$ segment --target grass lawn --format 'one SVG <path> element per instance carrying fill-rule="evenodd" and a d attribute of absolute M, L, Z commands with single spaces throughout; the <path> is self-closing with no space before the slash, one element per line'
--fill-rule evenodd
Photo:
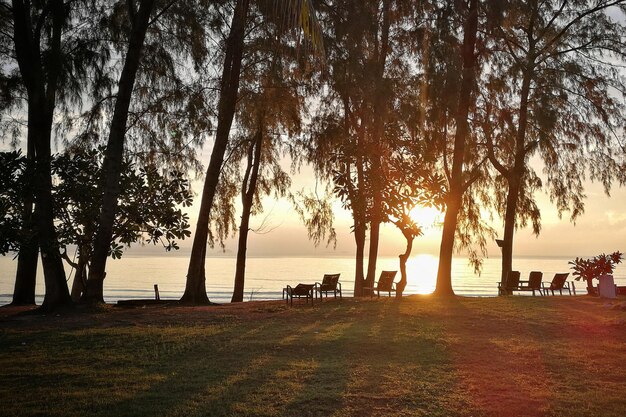
<path fill-rule="evenodd" d="M 438 299 L 414 296 L 398 301 L 394 299 L 329 301 L 311 308 L 302 304 L 289 308 L 278 302 L 258 302 L 216 307 L 154 307 L 127 309 L 107 306 L 94 311 L 47 316 L 15 315 L 15 309 L 0 308 L 0 416 L 285 416 L 626 416 L 626 323 L 625 298 L 610 302 L 586 297 L 519 297 Z"/>

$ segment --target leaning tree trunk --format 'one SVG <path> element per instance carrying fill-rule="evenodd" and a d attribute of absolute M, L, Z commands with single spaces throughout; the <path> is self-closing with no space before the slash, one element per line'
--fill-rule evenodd
<path fill-rule="evenodd" d="M 403 234 L 406 240 L 406 248 L 404 253 L 399 255 L 399 264 L 401 275 L 401 279 L 396 285 L 396 295 L 398 298 L 402 297 L 404 289 L 405 289 L 408 281 L 406 269 L 406 264 L 411 254 L 414 237 L 411 233 L 407 232 Z"/>
<path fill-rule="evenodd" d="M 89 250 L 87 246 L 83 246 L 78 248 L 78 262 L 75 268 L 75 275 L 71 290 L 71 296 L 72 300 L 76 302 L 80 301 L 82 295 L 85 290 L 86 286 L 87 278 L 87 268 L 89 256 Z"/>
<path fill-rule="evenodd" d="M 470 0 L 468 17 L 465 23 L 463 44 L 461 49 L 463 68 L 459 94 L 458 108 L 455 117 L 457 126 L 455 136 L 452 168 L 449 180 L 449 191 L 446 201 L 446 211 L 443 227 L 436 287 L 434 293 L 441 296 L 449 296 L 454 295 L 451 276 L 452 258 L 454 247 L 454 241 L 462 198 L 465 191 L 463 181 L 463 167 L 467 138 L 469 131 L 468 116 L 472 100 L 471 96 L 475 81 L 475 68 L 476 62 L 475 47 L 478 25 L 478 0 Z"/>
<path fill-rule="evenodd" d="M 457 218 L 460 205 L 460 199 L 449 196 L 446 200 L 446 213 L 444 217 L 442 236 L 440 246 L 439 261 L 437 277 L 436 283 L 435 294 L 445 296 L 454 295 L 451 278 L 452 258 L 454 247 L 454 242 L 457 223 Z"/>
<path fill-rule="evenodd" d="M 35 292 L 39 250 L 33 216 L 33 197 L 32 193 L 28 193 L 24 199 L 23 203 L 22 222 L 22 240 L 20 244 L 15 282 L 12 305 L 30 305 L 35 304 Z M 27 144 L 27 163 L 26 172 L 30 173 L 34 166 L 34 143 L 30 139 Z"/>
<path fill-rule="evenodd" d="M 233 15 L 229 37 L 226 42 L 226 50 L 222 73 L 218 110 L 218 122 L 215 140 L 204 184 L 199 214 L 195 232 L 186 280 L 186 287 L 180 302 L 192 304 L 209 304 L 205 283 L 205 258 L 210 215 L 229 137 L 230 130 L 235 112 L 237 101 L 245 32 L 245 23 L 249 7 L 249 0 L 237 0 Z"/>
<path fill-rule="evenodd" d="M 242 185 L 242 213 L 240 225 L 235 277 L 233 296 L 230 302 L 242 302 L 244 290 L 246 261 L 247 239 L 249 232 L 249 222 L 257 184 L 261 162 L 261 155 L 263 136 L 260 128 L 249 149 L 247 166 Z"/>
<path fill-rule="evenodd" d="M 103 303 L 103 283 L 105 278 L 106 262 L 109 254 L 117 208 L 117 201 L 120 191 L 120 179 L 129 107 L 143 48 L 144 42 L 155 0 L 142 0 L 137 14 L 131 14 L 132 21 L 128 48 L 123 68 L 118 83 L 118 90 L 103 165 L 103 171 L 104 189 L 98 225 L 87 283 L 81 301 L 91 303 Z"/>

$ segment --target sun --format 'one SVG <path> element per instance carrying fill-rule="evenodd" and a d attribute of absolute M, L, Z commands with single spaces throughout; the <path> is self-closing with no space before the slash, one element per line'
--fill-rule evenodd
<path fill-rule="evenodd" d="M 412 220 L 418 225 L 423 228 L 432 228 L 438 226 L 442 221 L 442 213 L 434 207 L 429 207 L 417 206 L 411 210 L 409 214 Z"/>

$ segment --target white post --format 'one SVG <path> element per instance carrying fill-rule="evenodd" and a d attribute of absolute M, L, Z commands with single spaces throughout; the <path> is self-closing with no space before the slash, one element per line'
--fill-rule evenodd
<path fill-rule="evenodd" d="M 612 299 L 616 298 L 616 293 L 615 288 L 614 279 L 612 275 L 602 275 L 598 278 L 599 280 L 598 290 L 600 297 Z"/>

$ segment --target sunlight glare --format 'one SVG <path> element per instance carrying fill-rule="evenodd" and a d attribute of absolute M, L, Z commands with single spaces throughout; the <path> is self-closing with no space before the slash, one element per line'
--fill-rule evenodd
<path fill-rule="evenodd" d="M 433 292 L 435 288 L 438 263 L 438 258 L 432 255 L 423 254 L 410 258 L 407 263 L 407 292 L 419 294 L 429 294 Z"/>
<path fill-rule="evenodd" d="M 433 228 L 439 226 L 442 222 L 442 213 L 434 207 L 430 207 L 416 206 L 410 212 L 411 217 L 418 225 L 424 229 Z"/>

